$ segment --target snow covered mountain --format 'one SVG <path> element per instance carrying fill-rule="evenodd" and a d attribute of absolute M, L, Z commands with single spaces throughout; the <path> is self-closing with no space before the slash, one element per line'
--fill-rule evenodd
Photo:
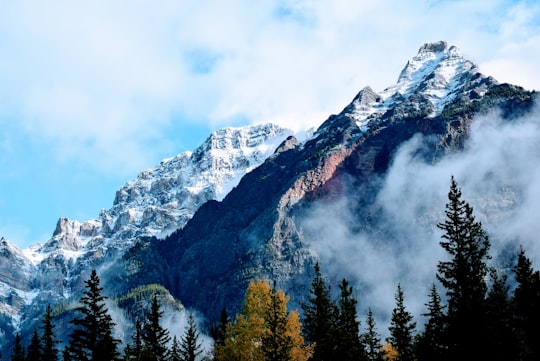
<path fill-rule="evenodd" d="M 0 319 L 1 333 L 10 335 L 14 330 L 24 329 L 28 316 L 35 317 L 40 313 L 45 302 L 56 304 L 65 300 L 80 291 L 90 269 L 102 266 L 120 256 L 141 237 L 163 237 L 184 225 L 201 205 L 211 199 L 220 200 L 238 183 L 242 176 L 262 163 L 292 131 L 270 124 L 237 128 L 226 128 L 212 133 L 204 143 L 194 151 L 183 153 L 163 161 L 155 168 L 142 171 L 135 179 L 126 183 L 117 193 L 112 207 L 108 210 L 102 210 L 98 218 L 82 222 L 65 218 L 59 219 L 51 239 L 42 244 L 37 244 L 21 251 L 4 237 L 0 242 Z"/>
<path fill-rule="evenodd" d="M 291 306 L 298 305 L 308 290 L 315 260 L 321 260 L 335 279 L 347 275 L 357 284 L 368 285 L 368 272 L 359 277 L 352 269 L 360 260 L 369 265 L 368 256 L 384 245 L 397 267 L 406 261 L 400 259 L 401 244 L 395 239 L 417 236 L 404 218 L 391 213 L 392 208 L 382 204 L 386 198 L 397 204 L 387 183 L 393 176 L 400 179 L 394 182 L 402 187 L 407 181 L 394 175 L 393 164 L 399 160 L 405 145 L 411 148 L 418 134 L 422 135 L 423 144 L 411 150 L 415 158 L 434 165 L 465 149 L 475 117 L 498 110 L 504 120 L 521 116 L 531 111 L 535 94 L 513 85 L 501 84 L 484 74 L 455 47 L 442 42 L 423 45 L 416 56 L 409 60 L 395 84 L 379 92 L 366 86 L 341 113 L 331 116 L 313 133 L 305 137 L 295 137 L 292 131 L 270 124 L 241 128 L 227 128 L 214 133 L 196 150 L 163 161 L 153 169 L 143 171 L 117 192 L 112 208 L 102 211 L 97 219 L 81 222 L 63 218 L 59 220 L 52 238 L 43 244 L 20 250 L 3 238 L 0 242 L 0 333 L 9 339 L 17 329 L 29 336 L 46 303 L 57 304 L 71 300 L 82 290 L 84 280 L 93 268 L 99 268 L 111 294 L 121 295 L 138 286 L 155 283 L 163 285 L 186 306 L 197 309 L 211 320 L 216 318 L 225 304 L 232 311 L 240 302 L 248 281 L 255 278 L 274 279 L 291 297 Z M 419 219 L 429 234 L 428 220 L 432 220 L 433 204 L 423 204 L 415 208 L 414 220 Z M 337 242 L 344 234 L 355 243 Z M 417 196 L 410 188 L 401 197 Z M 416 197 L 428 199 L 427 193 Z M 371 243 L 361 243 L 367 237 Z"/>

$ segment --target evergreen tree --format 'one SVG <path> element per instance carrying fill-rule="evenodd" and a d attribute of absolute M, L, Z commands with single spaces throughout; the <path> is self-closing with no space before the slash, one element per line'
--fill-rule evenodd
<path fill-rule="evenodd" d="M 337 307 L 330 297 L 330 287 L 326 285 L 321 273 L 319 264 L 317 262 L 314 268 L 315 272 L 315 276 L 311 284 L 310 295 L 307 303 L 302 304 L 302 308 L 304 312 L 304 330 L 307 341 L 314 345 L 314 350 L 311 360 L 316 361 L 336 360 L 335 356 Z"/>
<path fill-rule="evenodd" d="M 540 322 L 540 273 L 533 270 L 531 261 L 526 255 L 523 247 L 520 247 L 517 263 L 513 270 L 517 284 L 513 294 L 512 303 L 515 316 L 515 324 L 517 335 L 519 342 L 519 360 L 540 360 L 540 345 L 537 338 L 537 329 Z"/>
<path fill-rule="evenodd" d="M 85 281 L 85 290 L 80 300 L 81 306 L 76 309 L 83 316 L 75 318 L 71 321 L 76 327 L 70 335 L 70 341 L 67 351 L 71 359 L 77 361 L 102 361 L 117 360 L 119 356 L 117 349 L 118 340 L 113 337 L 113 330 L 114 324 L 106 306 L 105 301 L 106 297 L 102 295 L 103 288 L 100 285 L 100 281 L 96 271 L 97 270 L 93 270 L 89 279 Z"/>
<path fill-rule="evenodd" d="M 416 345 L 416 353 L 418 361 L 442 360 L 446 353 L 446 349 L 444 340 L 445 330 L 445 320 L 444 307 L 441 302 L 441 298 L 437 291 L 435 284 L 433 284 L 429 296 L 429 300 L 427 304 L 428 312 L 421 315 L 428 318 L 423 331 L 417 338 Z"/>
<path fill-rule="evenodd" d="M 43 347 L 42 354 L 42 361 L 58 361 L 58 350 L 56 346 L 58 342 L 55 337 L 54 331 L 54 327 L 52 313 L 52 309 L 49 303 L 44 315 L 41 326 L 42 332 L 41 342 Z"/>
<path fill-rule="evenodd" d="M 513 317 L 511 307 L 511 302 L 509 296 L 509 289 L 507 283 L 507 275 L 500 275 L 493 271 L 492 274 L 493 284 L 487 296 L 486 305 L 487 334 L 485 338 L 487 342 L 484 346 L 485 349 L 484 358 L 494 361 L 498 361 L 517 360 L 518 354 L 518 340 L 513 325 Z"/>
<path fill-rule="evenodd" d="M 29 346 L 27 350 L 26 361 L 41 361 L 42 350 L 41 352 L 42 348 L 40 340 L 37 329 L 34 329 L 33 335 Z"/>
<path fill-rule="evenodd" d="M 487 235 L 482 228 L 482 224 L 474 219 L 472 207 L 461 199 L 462 194 L 453 176 L 448 197 L 449 201 L 446 205 L 446 221 L 437 225 L 443 232 L 440 244 L 450 257 L 449 261 L 440 261 L 437 266 L 437 278 L 445 288 L 448 302 L 447 317 L 447 332 L 446 339 L 450 359 L 460 359 L 471 358 L 482 359 L 484 351 L 477 345 L 486 344 L 483 338 L 486 334 L 485 296 L 487 291 L 486 278 L 488 270 L 486 262 L 490 245 Z"/>
<path fill-rule="evenodd" d="M 20 334 L 16 332 L 15 342 L 13 348 L 13 352 L 11 356 L 11 361 L 25 361 L 25 349 L 21 342 Z"/>
<path fill-rule="evenodd" d="M 381 347 L 382 347 L 380 335 L 376 329 L 376 325 L 372 310 L 369 307 L 366 320 L 367 329 L 366 332 L 362 334 L 361 339 L 364 348 L 366 353 L 366 359 L 369 361 L 382 361 L 383 357 L 382 358 Z"/>
<path fill-rule="evenodd" d="M 266 314 L 264 315 L 266 331 L 262 338 L 262 345 L 265 360 L 272 361 L 282 361 L 289 360 L 291 351 L 293 346 L 291 336 L 287 334 L 287 325 L 288 313 L 286 307 L 286 303 L 288 299 L 284 302 L 284 296 L 276 290 L 276 282 L 274 281 L 273 287 L 269 295 L 269 302 Z"/>
<path fill-rule="evenodd" d="M 414 332 L 416 327 L 416 323 L 413 320 L 412 314 L 406 310 L 404 303 L 404 293 L 399 283 L 395 297 L 396 303 L 396 307 L 392 310 L 391 324 L 389 328 L 390 334 L 389 338 L 387 340 L 396 350 L 398 354 L 396 361 L 414 361 Z"/>
<path fill-rule="evenodd" d="M 356 360 L 365 360 L 366 356 L 365 351 L 361 342 L 359 333 L 360 323 L 357 316 L 357 301 L 353 294 L 353 290 L 346 279 L 343 279 L 339 286 L 341 292 L 338 304 L 339 307 L 338 316 L 336 344 L 336 358 L 343 361 Z"/>
<path fill-rule="evenodd" d="M 138 361 L 142 359 L 143 349 L 142 326 L 140 320 L 136 317 L 135 324 L 135 329 L 132 336 L 132 343 L 127 345 L 124 352 L 126 361 Z"/>
<path fill-rule="evenodd" d="M 184 335 L 181 339 L 180 349 L 180 353 L 183 361 L 195 361 L 197 357 L 202 351 L 201 349 L 202 345 L 198 341 L 199 335 L 195 321 L 192 312 L 189 315 L 187 328 Z"/>
<path fill-rule="evenodd" d="M 160 323 L 160 320 L 163 314 L 160 308 L 160 305 L 157 298 L 157 294 L 154 294 L 152 299 L 151 310 L 147 317 L 147 320 L 144 326 L 143 333 L 143 337 L 144 343 L 142 359 L 146 361 L 147 360 L 163 361 L 168 359 L 168 345 L 170 338 L 168 330 L 162 327 Z"/>
<path fill-rule="evenodd" d="M 215 352 L 216 348 L 224 345 L 226 335 L 227 325 L 231 322 L 225 307 L 223 307 L 220 315 L 220 319 L 218 324 L 211 328 L 211 335 L 214 341 L 213 354 L 213 359 L 216 361 L 220 361 Z"/>
<path fill-rule="evenodd" d="M 182 355 L 179 342 L 178 341 L 176 336 L 173 337 L 173 338 L 171 350 L 170 355 L 170 361 L 183 361 Z"/>

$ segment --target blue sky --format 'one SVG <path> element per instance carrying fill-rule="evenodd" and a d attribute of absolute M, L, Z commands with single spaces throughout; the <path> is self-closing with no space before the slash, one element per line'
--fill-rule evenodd
<path fill-rule="evenodd" d="M 331 114 L 339 112 L 362 87 L 369 85 L 377 92 L 394 83 L 405 63 L 424 42 L 446 40 L 479 65 L 482 72 L 529 89 L 540 89 L 540 5 L 535 1 L 373 1 L 369 0 L 255 1 L 239 0 L 217 1 L 112 1 L 26 1 L 2 0 L 0 7 L 0 234 L 22 247 L 49 239 L 59 217 L 85 220 L 97 217 L 101 208 L 111 208 L 116 189 L 145 169 L 153 167 L 162 159 L 195 148 L 214 130 L 227 126 L 237 126 L 270 121 L 295 129 L 318 125 Z"/>

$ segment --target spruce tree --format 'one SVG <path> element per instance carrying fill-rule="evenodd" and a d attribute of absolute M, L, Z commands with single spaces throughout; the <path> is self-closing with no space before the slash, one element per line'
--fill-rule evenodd
<path fill-rule="evenodd" d="M 416 327 L 416 323 L 413 320 L 412 314 L 406 310 L 404 303 L 404 294 L 400 284 L 398 283 L 396 295 L 395 294 L 396 306 L 392 311 L 391 324 L 389 328 L 390 334 L 387 340 L 397 351 L 398 355 L 396 361 L 414 361 L 414 332 Z"/>
<path fill-rule="evenodd" d="M 368 310 L 366 321 L 367 328 L 366 332 L 361 335 L 361 340 L 366 353 L 366 359 L 369 361 L 383 361 L 383 356 L 381 352 L 381 347 L 382 347 L 380 335 L 376 329 L 376 324 L 371 307 Z"/>
<path fill-rule="evenodd" d="M 33 335 L 30 343 L 27 350 L 27 354 L 25 360 L 28 361 L 41 361 L 42 349 L 42 348 L 39 336 L 37 329 L 34 329 Z"/>
<path fill-rule="evenodd" d="M 428 318 L 423 331 L 417 338 L 416 343 L 416 353 L 418 361 L 442 360 L 446 352 L 446 348 L 444 340 L 445 332 L 445 320 L 444 307 L 442 304 L 440 296 L 434 283 L 430 291 L 428 304 L 426 304 L 428 312 L 421 315 Z"/>
<path fill-rule="evenodd" d="M 264 355 L 264 359 L 268 361 L 285 361 L 290 359 L 291 351 L 293 347 L 293 343 L 291 335 L 287 334 L 287 330 L 289 314 L 286 308 L 286 303 L 288 299 L 284 302 L 284 298 L 281 293 L 276 290 L 276 282 L 274 281 L 273 287 L 270 292 L 269 297 L 269 303 L 264 316 L 266 332 L 262 338 L 262 344 Z"/>
<path fill-rule="evenodd" d="M 126 361 L 137 361 L 141 360 L 143 352 L 143 340 L 142 331 L 143 333 L 142 326 L 140 320 L 136 317 L 135 324 L 135 329 L 132 336 L 132 343 L 127 345 L 125 351 L 124 350 L 125 357 L 124 357 Z"/>
<path fill-rule="evenodd" d="M 182 360 L 187 361 L 195 361 L 197 357 L 202 351 L 201 349 L 202 345 L 198 342 L 199 337 L 199 333 L 192 313 L 189 313 L 187 328 L 181 340 L 180 348 L 180 352 L 182 356 Z"/>
<path fill-rule="evenodd" d="M 154 294 L 152 300 L 150 313 L 147 315 L 147 319 L 143 331 L 143 337 L 144 343 L 142 359 L 146 361 L 147 360 L 163 361 L 168 359 L 168 344 L 170 340 L 169 331 L 161 326 L 160 321 L 163 314 L 156 294 Z"/>
<path fill-rule="evenodd" d="M 76 327 L 70 335 L 70 339 L 69 346 L 67 350 L 71 359 L 77 361 L 102 361 L 117 360 L 119 356 L 117 349 L 118 340 L 113 337 L 113 330 L 114 324 L 105 303 L 106 297 L 102 295 L 103 288 L 100 285 L 100 281 L 96 271 L 97 270 L 93 270 L 89 279 L 85 281 L 85 290 L 80 300 L 81 306 L 76 309 L 83 317 L 76 317 L 71 321 Z"/>
<path fill-rule="evenodd" d="M 25 361 L 25 349 L 21 342 L 20 334 L 18 332 L 16 333 L 15 342 L 13 347 L 13 351 L 11 357 L 11 361 Z"/>
<path fill-rule="evenodd" d="M 493 271 L 492 274 L 492 286 L 488 293 L 486 303 L 486 344 L 484 345 L 485 351 L 484 358 L 493 361 L 499 361 L 514 360 L 518 359 L 518 339 L 514 328 L 510 297 L 509 296 L 509 288 L 507 284 L 507 274 L 502 275 Z"/>
<path fill-rule="evenodd" d="M 347 280 L 343 279 L 339 286 L 341 292 L 338 304 L 338 320 L 336 330 L 336 359 L 344 361 L 352 361 L 365 360 L 365 351 L 361 342 L 359 333 L 360 323 L 357 316 L 357 301 L 353 294 L 353 289 L 349 284 Z"/>
<path fill-rule="evenodd" d="M 490 247 L 488 237 L 482 227 L 481 223 L 475 220 L 472 207 L 466 202 L 461 199 L 462 194 L 454 178 L 452 176 L 451 184 L 445 211 L 446 217 L 445 221 L 437 225 L 443 232 L 440 245 L 449 254 L 450 259 L 446 261 L 440 261 L 437 266 L 437 278 L 446 290 L 446 294 L 448 302 L 447 317 L 447 330 L 446 341 L 450 359 L 483 358 L 483 350 L 477 346 L 485 343 L 486 328 L 485 299 L 487 288 L 486 279 L 488 268 L 486 262 L 489 258 L 488 252 Z"/>
<path fill-rule="evenodd" d="M 182 355 L 179 342 L 178 341 L 176 335 L 172 337 L 174 338 L 173 339 L 170 354 L 170 361 L 183 361 Z"/>
<path fill-rule="evenodd" d="M 540 345 L 537 339 L 537 329 L 540 322 L 540 273 L 532 269 L 532 263 L 525 253 L 524 247 L 520 247 L 517 263 L 513 270 L 517 284 L 512 298 L 513 312 L 514 310 L 516 331 L 519 342 L 519 352 L 520 360 L 536 360 L 540 359 Z"/>
<path fill-rule="evenodd" d="M 334 360 L 335 356 L 337 307 L 330 297 L 330 287 L 326 285 L 321 273 L 319 264 L 317 262 L 314 267 L 315 272 L 315 276 L 311 284 L 310 295 L 307 303 L 302 304 L 302 308 L 304 312 L 304 330 L 307 341 L 314 345 L 313 355 L 310 360 L 319 361 Z"/>
<path fill-rule="evenodd" d="M 42 331 L 41 342 L 43 347 L 42 354 L 42 361 L 58 361 L 58 350 L 56 346 L 58 342 L 55 337 L 54 331 L 54 327 L 52 313 L 52 309 L 49 303 L 43 318 L 41 327 Z"/>

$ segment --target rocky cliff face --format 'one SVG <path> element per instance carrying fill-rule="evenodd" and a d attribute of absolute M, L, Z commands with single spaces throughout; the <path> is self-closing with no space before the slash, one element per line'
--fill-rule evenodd
<path fill-rule="evenodd" d="M 275 280 L 291 297 L 291 307 L 298 307 L 307 295 L 315 261 L 324 261 L 329 267 L 329 278 L 347 276 L 352 264 L 341 264 L 323 254 L 329 249 L 336 254 L 350 253 L 360 261 L 376 247 L 407 247 L 395 240 L 403 236 L 388 217 L 380 202 L 388 180 L 388 173 L 401 147 L 420 134 L 424 137 L 422 147 L 414 148 L 414 157 L 432 165 L 463 150 L 475 117 L 499 109 L 503 118 L 510 119 L 527 114 L 532 107 L 534 94 L 516 86 L 498 83 L 492 78 L 481 74 L 473 63 L 462 56 L 457 48 L 440 42 L 422 46 L 417 55 L 410 59 L 395 84 L 380 92 L 365 87 L 341 113 L 330 116 L 308 139 L 297 139 L 288 131 L 274 125 L 266 125 L 217 131 L 192 153 L 185 153 L 164 161 L 154 169 L 144 171 L 117 192 L 112 208 L 102 211 L 97 219 L 83 222 L 60 218 L 52 238 L 44 244 L 21 251 L 3 239 L 0 244 L 0 331 L 9 336 L 17 329 L 31 335 L 31 327 L 48 302 L 56 304 L 74 299 L 83 287 L 82 282 L 93 268 L 98 268 L 110 294 L 121 297 L 137 287 L 152 284 L 163 285 L 186 306 L 196 308 L 212 322 L 224 306 L 233 313 L 240 305 L 247 283 L 256 278 Z M 323 222 L 314 226 L 308 220 L 315 212 L 322 212 L 319 220 L 336 222 L 326 227 L 353 239 L 363 233 L 372 243 L 353 244 L 341 250 L 336 239 L 324 239 Z M 430 210 L 417 209 L 419 219 L 431 219 Z M 365 279 L 355 278 L 355 285 L 365 284 Z M 397 253 L 392 263 L 401 264 Z"/>

